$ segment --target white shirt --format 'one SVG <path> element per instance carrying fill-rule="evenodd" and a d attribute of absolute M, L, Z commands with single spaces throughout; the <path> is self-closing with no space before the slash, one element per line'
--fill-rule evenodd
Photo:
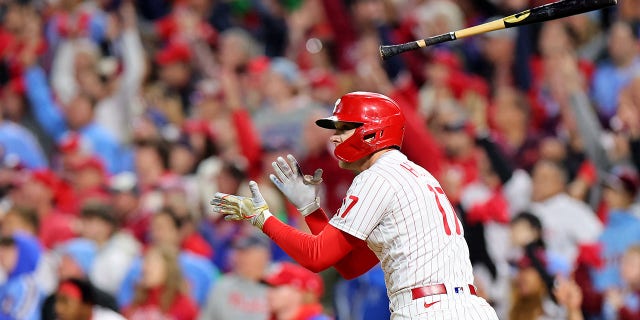
<path fill-rule="evenodd" d="M 540 218 L 543 228 L 543 237 L 549 250 L 557 253 L 563 257 L 567 261 L 573 262 L 578 254 L 578 245 L 583 244 L 596 243 L 602 230 L 602 225 L 593 211 L 588 205 L 571 197 L 563 193 L 552 197 L 542 202 L 533 203 L 531 206 L 532 213 Z"/>
<path fill-rule="evenodd" d="M 337 228 L 367 242 L 368 246 L 378 257 L 385 275 L 385 280 L 389 297 L 401 290 L 433 284 L 441 283 L 464 286 L 473 283 L 472 268 L 462 226 L 439 183 L 428 171 L 412 162 L 401 152 L 394 150 L 384 154 L 368 169 L 357 175 L 349 189 L 341 207 L 330 223 Z"/>
<path fill-rule="evenodd" d="M 112 310 L 104 308 L 102 308 L 98 306 L 94 306 L 92 310 L 92 315 L 91 320 L 125 320 L 126 318 Z"/>

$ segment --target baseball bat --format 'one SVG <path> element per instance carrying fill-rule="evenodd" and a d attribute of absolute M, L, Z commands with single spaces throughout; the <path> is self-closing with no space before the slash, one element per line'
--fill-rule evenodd
<path fill-rule="evenodd" d="M 497 30 L 541 22 L 552 20 L 596 10 L 617 4 L 617 0 L 563 0 L 536 7 L 499 19 L 471 27 L 415 41 L 394 45 L 386 45 L 380 46 L 380 54 L 383 59 L 387 59 L 400 53 L 454 40 L 468 37 Z"/>

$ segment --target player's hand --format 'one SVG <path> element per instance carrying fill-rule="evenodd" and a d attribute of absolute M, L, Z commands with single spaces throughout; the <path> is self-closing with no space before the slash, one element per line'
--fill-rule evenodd
<path fill-rule="evenodd" d="M 245 197 L 218 192 L 214 196 L 210 203 L 213 205 L 213 210 L 222 214 L 227 221 L 233 221 L 248 220 L 255 226 L 262 229 L 265 221 L 272 215 L 269 211 L 269 208 L 259 190 L 257 183 L 254 181 L 250 181 L 249 186 L 252 196 L 253 197 Z"/>
<path fill-rule="evenodd" d="M 318 195 L 320 190 L 320 185 L 322 181 L 322 169 L 316 169 L 313 176 L 302 174 L 301 169 L 297 161 L 293 156 L 289 154 L 286 161 L 282 157 L 278 157 L 276 161 L 272 162 L 275 174 L 270 174 L 270 179 L 276 186 L 298 210 L 303 216 L 307 216 L 314 211 L 320 208 Z"/>

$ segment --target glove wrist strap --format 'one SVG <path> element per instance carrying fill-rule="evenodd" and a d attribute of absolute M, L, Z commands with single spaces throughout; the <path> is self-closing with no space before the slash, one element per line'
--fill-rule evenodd
<path fill-rule="evenodd" d="M 266 209 L 261 212 L 251 219 L 251 223 L 256 227 L 262 230 L 264 225 L 268 218 L 273 216 L 268 209 Z"/>
<path fill-rule="evenodd" d="M 320 204 L 319 203 L 320 201 L 318 197 L 316 197 L 314 201 L 305 206 L 301 208 L 298 208 L 298 211 L 305 217 L 312 213 L 320 208 Z"/>

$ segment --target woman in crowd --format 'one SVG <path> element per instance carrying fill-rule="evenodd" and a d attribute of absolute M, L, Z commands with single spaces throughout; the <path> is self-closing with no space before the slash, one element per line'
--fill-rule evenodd
<path fill-rule="evenodd" d="M 144 257 L 142 277 L 136 286 L 134 299 L 131 305 L 125 308 L 123 312 L 127 318 L 132 320 L 155 319 L 169 318 L 177 320 L 187 320 L 196 319 L 197 309 L 195 302 L 188 295 L 184 279 L 181 274 L 176 249 L 162 246 L 156 246 L 148 249 Z"/>

